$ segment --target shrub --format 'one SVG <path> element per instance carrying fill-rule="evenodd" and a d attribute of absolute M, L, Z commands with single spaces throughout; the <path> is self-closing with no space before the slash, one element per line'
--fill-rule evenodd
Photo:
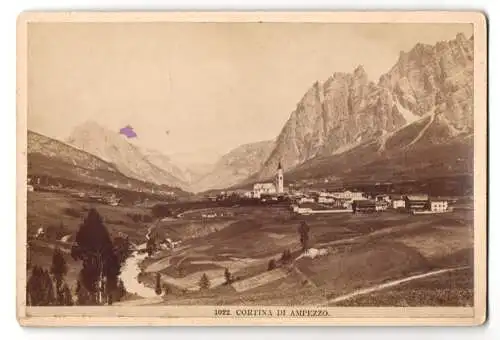
<path fill-rule="evenodd" d="M 274 259 L 271 259 L 268 263 L 268 271 L 270 271 L 276 268 L 277 267 L 276 262 Z"/>
<path fill-rule="evenodd" d="M 67 215 L 73 217 L 79 218 L 81 215 L 80 211 L 77 210 L 77 209 L 69 207 L 70 208 L 66 208 L 62 211 Z"/>
<path fill-rule="evenodd" d="M 283 251 L 280 261 L 284 264 L 286 264 L 291 263 L 292 259 L 292 257 L 291 253 L 289 249 L 287 249 Z"/>

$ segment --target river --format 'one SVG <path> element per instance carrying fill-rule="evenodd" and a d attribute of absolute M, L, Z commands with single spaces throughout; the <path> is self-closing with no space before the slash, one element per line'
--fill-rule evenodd
<path fill-rule="evenodd" d="M 141 271 L 139 267 L 140 262 L 148 255 L 146 253 L 140 254 L 135 250 L 127 260 L 126 260 L 121 272 L 120 277 L 122 280 L 127 291 L 132 294 L 135 294 L 143 298 L 148 298 L 157 297 L 155 290 L 142 284 L 138 282 L 138 276 Z"/>

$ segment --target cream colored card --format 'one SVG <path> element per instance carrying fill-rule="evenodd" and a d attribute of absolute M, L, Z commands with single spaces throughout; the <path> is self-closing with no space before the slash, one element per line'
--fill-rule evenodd
<path fill-rule="evenodd" d="M 17 313 L 20 324 L 28 326 L 117 325 L 480 325 L 486 318 L 487 175 L 486 18 L 476 12 L 28 12 L 18 16 L 17 82 Z"/>

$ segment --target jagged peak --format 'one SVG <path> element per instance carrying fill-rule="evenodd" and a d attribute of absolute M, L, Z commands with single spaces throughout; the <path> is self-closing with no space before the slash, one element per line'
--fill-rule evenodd
<path fill-rule="evenodd" d="M 467 39 L 464 33 L 463 32 L 459 32 L 458 34 L 457 32 L 456 39 L 457 41 L 461 42 L 465 42 Z"/>
<path fill-rule="evenodd" d="M 358 77 L 366 78 L 367 76 L 367 74 L 363 66 L 362 65 L 358 65 L 354 70 L 354 73 L 353 71 L 354 76 L 360 78 Z"/>

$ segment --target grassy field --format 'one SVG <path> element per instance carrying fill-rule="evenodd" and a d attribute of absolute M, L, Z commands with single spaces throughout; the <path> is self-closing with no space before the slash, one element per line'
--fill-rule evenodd
<path fill-rule="evenodd" d="M 317 216 L 296 217 L 284 209 L 250 208 L 233 208 L 231 218 L 211 220 L 206 226 L 224 222 L 224 227 L 219 230 L 212 229 L 202 237 L 187 237 L 181 249 L 164 252 L 162 266 L 156 267 L 165 282 L 195 289 L 197 282 L 203 273 L 207 273 L 216 287 L 222 285 L 224 268 L 228 268 L 237 280 L 232 286 L 245 288 L 235 289 L 224 288 L 223 297 L 216 294 L 218 287 L 206 292 L 192 292 L 171 296 L 164 302 L 170 304 L 189 304 L 194 302 L 212 304 L 228 303 L 283 304 L 299 300 L 303 303 L 320 303 L 353 291 L 437 269 L 460 266 L 473 266 L 472 259 L 473 236 L 471 214 L 463 211 L 444 214 L 415 216 L 391 212 L 369 215 L 338 214 Z M 305 220 L 311 228 L 309 247 L 328 250 L 328 255 L 312 259 L 306 257 L 296 260 L 287 275 L 269 279 L 265 275 L 270 258 L 279 262 L 282 251 L 290 249 L 295 259 L 301 253 L 297 228 L 301 220 Z M 455 284 L 456 275 L 444 275 L 432 278 L 436 292 L 421 300 L 421 305 L 437 305 L 442 297 L 439 292 Z M 410 287 L 412 292 L 426 292 L 425 286 L 430 279 L 422 279 L 422 290 L 414 290 L 420 286 L 419 280 L 389 289 L 395 296 L 386 303 L 394 305 L 405 305 L 403 294 L 405 287 Z M 472 303 L 472 274 L 468 284 L 462 283 L 460 292 L 450 293 L 448 304 L 465 305 Z M 343 303 L 357 305 L 377 305 L 377 301 L 363 296 Z M 257 282 L 252 289 L 252 280 L 261 277 L 269 283 Z M 196 224 L 196 220 L 191 216 L 185 223 Z M 382 291 L 369 295 L 378 296 L 388 292 Z M 178 221 L 176 228 L 182 228 L 182 223 Z M 165 229 L 171 231 L 172 225 Z M 452 297 L 456 293 L 460 298 Z"/>
<path fill-rule="evenodd" d="M 93 205 L 104 218 L 106 225 L 112 234 L 125 232 L 137 244 L 142 243 L 149 227 L 153 224 L 155 234 L 183 243 L 173 250 L 163 250 L 139 264 L 142 269 L 141 282 L 150 287 L 154 286 L 156 273 L 160 273 L 162 282 L 172 288 L 161 304 L 239 304 L 258 305 L 327 304 L 334 299 L 373 287 L 383 287 L 388 283 L 446 268 L 473 268 L 473 217 L 471 211 L 464 210 L 442 214 L 414 216 L 390 211 L 375 214 L 357 215 L 350 213 L 299 217 L 282 207 L 245 207 L 241 206 L 204 208 L 202 212 L 196 209 L 189 210 L 176 219 L 172 218 L 150 223 L 138 222 L 134 215 L 151 215 L 151 211 L 145 208 L 119 206 L 115 207 L 85 202 L 62 194 L 30 192 L 28 196 L 28 233 L 35 233 L 39 226 L 61 228 L 60 234 L 74 234 L 87 210 Z M 455 272 L 420 278 L 345 299 L 334 305 L 365 306 L 397 306 L 472 305 L 473 277 L 471 269 L 462 269 Z M 324 255 L 313 258 L 302 256 L 298 230 L 301 221 L 306 221 L 310 228 L 309 248 L 321 250 Z M 52 252 L 50 245 L 56 244 L 56 238 L 30 247 L 31 256 L 40 264 L 49 264 Z M 210 290 L 199 290 L 199 281 L 204 272 L 210 280 Z M 68 255 L 71 279 L 79 270 L 79 264 L 72 262 Z M 285 250 L 290 250 L 292 260 L 286 263 L 279 259 Z M 231 272 L 233 281 L 226 285 L 224 274 L 226 268 Z M 268 268 L 270 260 L 274 260 L 277 268 L 269 273 Z M 203 218 L 205 213 L 216 214 L 215 218 Z"/>
<path fill-rule="evenodd" d="M 86 213 L 91 207 L 96 208 L 103 218 L 106 226 L 112 237 L 122 233 L 128 234 L 132 242 L 142 243 L 147 232 L 147 223 L 135 222 L 131 216 L 138 214 L 147 215 L 151 213 L 148 209 L 132 207 L 114 207 L 102 204 L 86 202 L 62 193 L 42 192 L 28 192 L 27 203 L 27 227 L 28 237 L 36 234 L 39 228 L 43 228 L 46 235 L 42 240 L 34 240 L 30 242 L 30 246 L 27 251 L 32 266 L 37 265 L 49 269 L 52 261 L 53 249 L 57 246 L 62 249 L 68 268 L 66 280 L 71 288 L 75 287 L 78 274 L 81 268 L 81 263 L 74 261 L 70 255 L 71 243 Z M 68 242 L 60 241 L 61 237 L 69 235 Z"/>

